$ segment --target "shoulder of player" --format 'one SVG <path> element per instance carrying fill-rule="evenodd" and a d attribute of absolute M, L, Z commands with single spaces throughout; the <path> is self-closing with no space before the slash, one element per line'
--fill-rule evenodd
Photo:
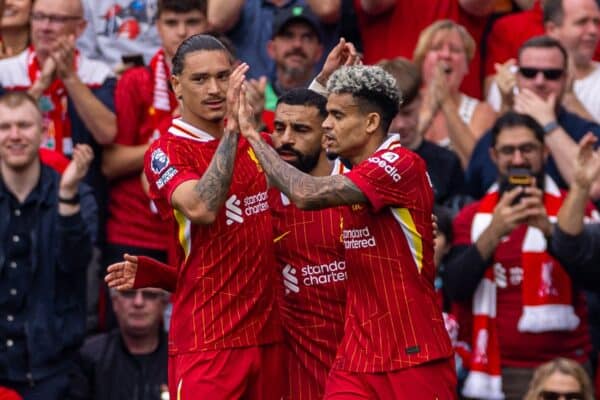
<path fill-rule="evenodd" d="M 134 86 L 136 91 L 149 87 L 152 82 L 152 77 L 151 72 L 148 67 L 141 66 L 139 67 L 134 67 L 127 70 L 123 73 L 117 82 L 117 88 L 130 88 Z M 142 84 L 142 87 L 137 86 Z"/>

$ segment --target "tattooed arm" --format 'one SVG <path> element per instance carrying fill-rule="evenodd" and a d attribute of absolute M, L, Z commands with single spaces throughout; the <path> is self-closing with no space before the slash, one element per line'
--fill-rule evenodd
<path fill-rule="evenodd" d="M 207 169 L 199 180 L 188 181 L 181 184 L 174 190 L 171 199 L 173 206 L 181 212 L 194 223 L 201 224 L 210 224 L 214 222 L 221 207 L 226 200 L 233 174 L 235 155 L 237 150 L 239 135 L 239 125 L 236 117 L 238 112 L 241 85 L 245 78 L 245 72 L 249 69 L 245 63 L 237 67 L 230 76 L 227 97 L 228 115 L 224 133 Z"/>
<path fill-rule="evenodd" d="M 354 204 L 367 202 L 367 198 L 357 186 L 349 179 L 342 175 L 338 175 L 323 177 L 315 177 L 304 173 L 282 160 L 274 149 L 261 139 L 260 134 L 253 135 L 251 131 L 243 130 L 266 173 L 269 178 L 269 182 L 287 195 L 298 208 L 307 210 L 320 209 L 334 206 Z"/>

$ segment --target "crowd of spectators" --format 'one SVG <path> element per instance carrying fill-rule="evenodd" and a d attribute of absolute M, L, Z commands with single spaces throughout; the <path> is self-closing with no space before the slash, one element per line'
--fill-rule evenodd
<path fill-rule="evenodd" d="M 600 0 L 4 0 L 0 0 L 0 345 L 0 390 L 14 389 L 14 399 L 166 399 L 169 294 L 158 289 L 108 290 L 103 281 L 107 266 L 122 260 L 124 253 L 147 256 L 168 264 L 173 258 L 172 228 L 160 218 L 142 173 L 146 151 L 180 113 L 181 102 L 171 88 L 172 59 L 181 41 L 197 33 L 210 33 L 224 42 L 239 61 L 249 64 L 246 92 L 261 130 L 272 132 L 277 99 L 292 89 L 326 85 L 319 73 L 330 51 L 350 43 L 364 64 L 378 64 L 395 78 L 403 100 L 388 132 L 399 135 L 401 144 L 424 159 L 433 187 L 439 222 L 436 285 L 457 357 L 461 397 L 491 399 L 553 399 L 552 393 L 579 393 L 581 399 L 591 399 L 594 384 L 600 392 L 600 230 L 593 225 L 600 222 L 600 155 L 592 149 L 600 135 Z"/>

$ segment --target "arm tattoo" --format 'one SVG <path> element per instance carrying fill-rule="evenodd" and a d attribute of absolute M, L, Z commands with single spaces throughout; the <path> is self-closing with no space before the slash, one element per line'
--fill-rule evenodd
<path fill-rule="evenodd" d="M 239 134 L 226 129 L 207 169 L 194 188 L 196 192 L 205 205 L 208 211 L 216 213 L 224 202 L 230 187 L 234 166 L 234 162 L 238 144 Z"/>
<path fill-rule="evenodd" d="M 334 206 L 355 204 L 367 202 L 367 198 L 357 186 L 349 179 L 342 175 L 338 175 L 323 177 L 314 177 L 298 170 L 281 159 L 275 150 L 261 139 L 250 139 L 251 144 L 271 183 L 284 193 L 301 209 L 320 209 Z"/>

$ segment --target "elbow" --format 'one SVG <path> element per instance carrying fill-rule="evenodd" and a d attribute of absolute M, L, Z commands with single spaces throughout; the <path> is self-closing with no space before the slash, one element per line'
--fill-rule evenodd
<path fill-rule="evenodd" d="M 114 179 L 117 175 L 117 174 L 111 163 L 109 159 L 103 159 L 102 162 L 101 167 L 101 171 L 104 176 L 109 180 L 110 180 Z"/>
<path fill-rule="evenodd" d="M 239 15 L 233 18 L 225 18 L 220 16 L 208 15 L 208 24 L 212 30 L 221 33 L 225 33 L 232 29 L 236 25 L 238 18 L 239 20 Z"/>
<path fill-rule="evenodd" d="M 207 210 L 203 207 L 195 207 L 197 208 L 190 209 L 183 211 L 184 215 L 193 223 L 199 225 L 209 225 L 213 224 L 216 220 L 218 213 Z"/>
<path fill-rule="evenodd" d="M 322 23 L 329 24 L 336 24 L 340 20 L 341 14 L 341 5 L 337 4 L 330 5 L 324 6 L 319 10 L 315 10 L 315 12 Z"/>
<path fill-rule="evenodd" d="M 361 7 L 365 13 L 369 15 L 374 16 L 381 14 L 387 11 L 392 8 L 395 4 L 395 0 L 371 1 L 361 0 Z"/>

